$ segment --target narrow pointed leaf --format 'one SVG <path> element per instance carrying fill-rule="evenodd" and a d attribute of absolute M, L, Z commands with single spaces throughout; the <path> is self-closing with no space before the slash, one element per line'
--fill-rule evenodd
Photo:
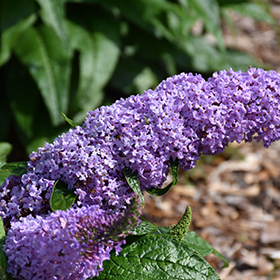
<path fill-rule="evenodd" d="M 73 204 L 77 197 L 73 190 L 69 190 L 67 187 L 67 184 L 62 181 L 58 180 L 53 188 L 53 189 L 50 201 L 51 208 L 53 211 L 60 210 L 66 210 L 70 208 Z"/>
<path fill-rule="evenodd" d="M 144 207 L 144 198 L 142 193 L 141 190 L 137 171 L 136 171 L 132 173 L 132 172 L 129 168 L 125 167 L 124 169 L 123 167 L 123 172 L 127 181 L 127 182 L 132 189 L 135 193 L 139 194 L 142 202 L 142 206 Z"/>
<path fill-rule="evenodd" d="M 177 159 L 174 161 L 171 157 L 170 159 L 170 167 L 173 180 L 169 185 L 162 189 L 154 188 L 153 188 L 146 190 L 149 194 L 156 196 L 161 196 L 168 192 L 171 187 L 177 184 L 178 180 L 179 162 L 179 160 Z"/>
<path fill-rule="evenodd" d="M 192 249 L 184 242 L 180 242 L 170 235 L 146 235 L 123 249 L 118 256 L 112 255 L 110 260 L 104 262 L 103 265 L 104 269 L 98 277 L 92 279 L 121 280 L 158 280 L 156 279 L 173 280 L 177 279 L 184 280 L 195 280 L 199 279 L 210 280 L 218 280 L 220 279 L 214 270 L 197 252 Z"/>
<path fill-rule="evenodd" d="M 190 247 L 195 250 L 203 257 L 204 257 L 208 255 L 213 254 L 220 258 L 225 263 L 223 267 L 228 267 L 229 265 L 229 263 L 227 259 L 216 250 L 208 243 L 203 239 L 197 235 L 194 231 L 190 231 L 185 235 L 184 240 L 188 245 Z"/>
<path fill-rule="evenodd" d="M 66 122 L 70 124 L 72 126 L 77 127 L 75 126 L 80 126 L 80 124 L 74 121 L 69 118 L 63 113 L 62 114 Z"/>

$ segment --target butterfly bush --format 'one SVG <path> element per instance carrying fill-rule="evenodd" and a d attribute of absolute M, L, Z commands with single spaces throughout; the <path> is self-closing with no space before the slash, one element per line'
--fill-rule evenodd
<path fill-rule="evenodd" d="M 45 217 L 39 216 L 33 217 L 30 215 L 16 222 L 12 222 L 11 229 L 8 231 L 6 244 L 3 247 L 8 259 L 7 266 L 7 272 L 9 272 L 17 279 L 85 279 L 96 276 L 102 269 L 102 262 L 110 258 L 110 251 L 114 248 L 116 253 L 121 252 L 121 245 L 125 243 L 123 238 L 119 238 L 124 232 L 129 231 L 131 227 L 135 226 L 137 220 L 133 219 L 133 215 L 139 214 L 139 203 L 131 203 L 124 212 L 109 211 L 101 210 L 98 205 L 84 206 L 80 208 L 71 208 L 66 211 L 58 210 Z"/>
<path fill-rule="evenodd" d="M 104 214 L 125 211 L 133 199 L 133 192 L 126 181 L 122 170 L 127 167 L 133 172 L 137 171 L 142 191 L 154 188 L 161 188 L 168 174 L 170 159 L 179 161 L 179 167 L 186 171 L 194 167 L 201 154 L 212 155 L 222 152 L 229 142 L 242 141 L 263 140 L 265 148 L 279 139 L 280 109 L 280 76 L 274 71 L 251 68 L 246 72 L 222 71 L 215 73 L 207 81 L 200 75 L 187 74 L 183 73 L 169 78 L 161 82 L 155 90 L 149 90 L 142 94 L 119 100 L 110 106 L 105 106 L 89 112 L 82 126 L 78 126 L 59 136 L 51 143 L 46 143 L 44 147 L 31 154 L 27 173 L 21 177 L 10 176 L 3 185 L 1 191 L 0 214 L 8 231 L 6 252 L 11 260 L 9 264 L 15 276 L 21 271 L 28 274 L 31 270 L 26 269 L 27 262 L 18 260 L 15 250 L 19 250 L 25 257 L 35 255 L 39 260 L 38 244 L 30 240 L 25 244 L 13 242 L 9 239 L 21 240 L 24 236 L 32 236 L 36 232 L 41 243 L 46 244 L 52 239 L 49 231 L 45 232 L 44 228 L 53 228 L 58 236 L 65 236 L 61 240 L 55 237 L 59 251 L 54 251 L 59 261 L 49 259 L 43 253 L 44 261 L 50 265 L 58 266 L 61 271 L 66 267 L 67 253 L 74 249 L 72 260 L 73 275 L 82 269 L 88 275 L 89 266 L 97 276 L 102 266 L 102 261 L 109 256 L 105 248 L 120 248 L 119 244 L 111 243 L 109 236 L 94 243 L 97 247 L 92 250 L 90 262 L 84 256 L 84 247 L 78 244 L 79 237 L 73 232 L 87 225 L 74 222 L 86 211 L 92 211 L 92 207 Z M 50 214 L 51 210 L 49 202 L 56 180 L 62 180 L 78 197 L 71 210 L 64 212 L 60 211 Z M 34 259 L 34 265 L 37 269 L 38 275 L 45 275 L 38 263 Z M 93 215 L 92 226 L 99 222 L 99 216 Z M 73 226 L 73 230 L 64 228 L 65 222 Z M 74 276 L 69 277 L 64 279 L 87 279 Z M 37 279 L 50 279 L 42 277 Z"/>

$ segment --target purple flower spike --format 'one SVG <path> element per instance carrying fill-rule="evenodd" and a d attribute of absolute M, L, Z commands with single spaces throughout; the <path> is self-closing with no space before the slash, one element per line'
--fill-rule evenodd
<path fill-rule="evenodd" d="M 138 199 L 133 198 L 131 203 L 126 210 L 108 211 L 102 210 L 97 206 L 91 206 L 74 209 L 74 207 L 66 211 L 56 211 L 46 217 L 36 216 L 36 219 L 30 215 L 13 223 L 7 235 L 6 243 L 3 247 L 8 259 L 7 266 L 7 271 L 10 272 L 15 279 L 72 279 L 70 280 L 91 278 L 99 274 L 102 269 L 102 265 L 103 261 L 109 259 L 111 250 L 114 249 L 117 253 L 121 251 L 121 247 L 125 242 L 124 238 L 126 233 L 133 229 L 139 222 L 140 209 L 141 205 Z"/>
<path fill-rule="evenodd" d="M 114 246 L 116 251 L 120 250 L 121 241 L 116 241 L 109 227 L 109 213 L 113 221 L 118 218 L 113 215 L 127 210 L 133 199 L 133 192 L 127 182 L 122 171 L 125 167 L 138 174 L 141 190 L 161 187 L 168 174 L 170 158 L 178 159 L 180 168 L 187 170 L 194 167 L 201 154 L 212 155 L 222 152 L 229 142 L 242 141 L 262 140 L 265 147 L 269 147 L 271 143 L 280 139 L 280 75 L 274 71 L 251 68 L 247 72 L 221 71 L 205 81 L 202 76 L 182 73 L 162 81 L 155 90 L 148 90 L 144 94 L 122 99 L 109 106 L 105 106 L 89 112 L 82 127 L 72 129 L 56 138 L 53 143 L 46 143 L 44 147 L 31 154 L 27 173 L 21 177 L 10 176 L 1 187 L 0 214 L 8 231 L 6 250 L 9 257 L 8 268 L 15 275 L 24 271 L 26 279 L 36 279 L 28 276 L 34 268 L 40 276 L 42 267 L 37 262 L 34 253 L 44 255 L 49 266 L 53 265 L 58 272 L 65 273 L 61 264 L 61 251 L 67 260 L 68 248 L 74 249 L 72 260 L 77 260 L 81 253 L 88 268 L 78 268 L 85 272 L 93 264 L 93 273 L 97 274 L 104 259 L 109 258 L 109 253 Z M 71 210 L 64 212 L 59 211 L 52 215 L 49 202 L 56 180 L 62 180 L 78 197 Z M 80 213 L 96 209 L 108 218 L 105 223 L 96 213 L 97 224 L 102 225 L 100 230 L 94 227 L 95 223 Z M 52 262 L 39 250 L 35 249 L 32 239 L 37 233 L 44 249 L 54 254 L 56 262 Z M 66 235 L 60 241 L 66 246 L 63 250 L 56 241 L 64 230 Z M 20 250 L 11 251 L 13 236 L 18 243 Z M 64 221 L 73 227 L 73 231 L 66 229 L 60 224 Z M 52 239 L 47 227 L 53 227 L 52 234 L 59 234 Z M 20 246 L 21 238 L 27 241 L 28 247 Z M 101 234 L 106 237 L 101 243 L 100 239 Z M 58 244 L 53 249 L 49 244 Z M 94 264 L 88 260 L 94 260 Z"/>

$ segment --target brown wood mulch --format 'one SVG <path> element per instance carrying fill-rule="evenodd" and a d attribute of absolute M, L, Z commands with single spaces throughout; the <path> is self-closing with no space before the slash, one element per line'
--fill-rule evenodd
<path fill-rule="evenodd" d="M 222 268 L 223 263 L 218 257 L 211 255 L 206 258 L 215 269 L 222 280 L 280 280 L 280 140 L 267 149 L 263 148 L 262 143 L 233 143 L 221 154 L 214 157 L 203 157 L 194 169 L 184 173 L 180 173 L 180 183 L 165 195 L 161 197 L 155 197 L 145 194 L 146 201 L 143 216 L 150 221 L 160 226 L 169 226 L 174 224 L 179 220 L 187 205 L 192 206 L 193 218 L 190 230 L 194 230 L 217 250 L 227 258 L 230 264 L 228 268 Z M 279 42 L 276 31 L 265 24 L 256 22 L 251 19 L 234 14 L 237 27 L 237 36 L 233 37 L 227 29 L 224 30 L 226 44 L 249 52 L 278 72 L 280 72 L 280 55 Z M 280 24 L 280 1 L 272 1 L 272 11 Z"/>

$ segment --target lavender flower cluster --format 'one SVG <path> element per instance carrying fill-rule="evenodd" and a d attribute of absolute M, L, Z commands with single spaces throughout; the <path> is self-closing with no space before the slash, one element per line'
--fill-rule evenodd
<path fill-rule="evenodd" d="M 39 216 L 35 218 L 30 215 L 16 222 L 12 222 L 12 229 L 8 231 L 6 243 L 3 247 L 8 259 L 7 266 L 7 272 L 11 273 L 15 279 L 85 279 L 95 277 L 102 269 L 102 262 L 110 258 L 110 251 L 114 248 L 117 254 L 121 251 L 121 245 L 125 243 L 124 234 L 135 226 L 138 221 L 132 216 L 140 213 L 139 203 L 132 203 L 124 212 L 100 210 L 99 205 L 94 205 L 78 208 L 72 208 L 66 211 L 58 210 L 45 217 Z"/>
<path fill-rule="evenodd" d="M 19 218 L 21 224 L 35 223 L 39 225 L 33 218 L 20 218 L 30 215 L 50 215 L 50 206 L 49 201 L 54 184 L 58 179 L 64 182 L 79 196 L 73 207 L 77 209 L 93 205 L 101 211 L 122 211 L 129 205 L 133 192 L 126 181 L 122 169 L 126 167 L 138 173 L 141 189 L 160 188 L 165 180 L 169 171 L 169 159 L 179 159 L 180 168 L 187 170 L 194 167 L 201 154 L 212 155 L 222 152 L 229 142 L 242 141 L 263 140 L 265 148 L 280 138 L 280 75 L 273 71 L 251 68 L 247 72 L 221 71 L 205 81 L 202 76 L 182 73 L 161 82 L 155 90 L 148 90 L 144 94 L 122 99 L 109 106 L 105 106 L 90 112 L 82 126 L 72 129 L 56 138 L 53 143 L 46 143 L 44 147 L 31 154 L 27 173 L 20 178 L 15 176 L 8 178 L 1 188 L 0 214 L 11 233 L 17 230 Z"/>

